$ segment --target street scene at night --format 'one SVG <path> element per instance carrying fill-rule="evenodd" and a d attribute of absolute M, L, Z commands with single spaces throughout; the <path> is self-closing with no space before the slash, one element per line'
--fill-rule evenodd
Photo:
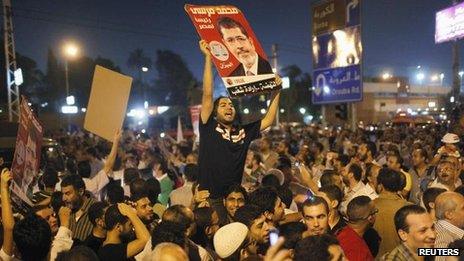
<path fill-rule="evenodd" d="M 461 40 L 464 36 L 464 2 L 457 0 L 317 0 L 193 1 L 167 0 L 100 1 L 2 0 L 2 42 L 0 83 L 0 260 L 49 261 L 120 260 L 152 261 L 220 260 L 231 261 L 344 260 L 357 261 L 382 260 L 464 260 L 464 53 Z"/>

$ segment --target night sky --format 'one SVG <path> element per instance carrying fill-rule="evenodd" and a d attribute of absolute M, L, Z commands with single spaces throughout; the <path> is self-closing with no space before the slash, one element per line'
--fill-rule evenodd
<path fill-rule="evenodd" d="M 60 46 L 68 39 L 78 42 L 84 55 L 92 57 L 100 56 L 112 59 L 127 74 L 135 74 L 125 65 L 129 54 L 135 48 L 142 48 L 154 62 L 157 49 L 169 49 L 181 55 L 197 79 L 201 80 L 203 60 L 198 47 L 198 37 L 190 20 L 182 7 L 187 2 L 175 0 L 106 0 L 13 0 L 14 23 L 16 51 L 37 61 L 40 69 L 45 70 L 47 50 L 50 46 L 58 56 L 61 52 Z M 445 83 L 450 84 L 451 64 L 451 43 L 434 44 L 435 12 L 451 5 L 452 0 L 364 0 L 362 4 L 362 35 L 364 51 L 364 76 L 375 76 L 386 70 L 392 73 L 411 77 L 417 70 L 417 65 L 421 65 L 426 74 L 445 72 Z M 192 4 L 231 4 L 241 8 L 269 56 L 272 43 L 277 43 L 279 47 L 279 68 L 295 63 L 305 72 L 310 72 L 312 68 L 310 47 L 311 29 L 311 4 L 318 1 L 288 0 L 284 1 L 270 0 L 254 0 L 250 1 L 188 1 Z M 154 69 L 147 74 L 147 79 L 154 79 L 156 75 Z M 464 49 L 461 53 L 461 64 L 464 62 Z"/>

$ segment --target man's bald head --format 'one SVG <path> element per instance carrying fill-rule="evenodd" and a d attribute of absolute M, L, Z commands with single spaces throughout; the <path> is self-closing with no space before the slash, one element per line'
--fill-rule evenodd
<path fill-rule="evenodd" d="M 173 243 L 161 243 L 156 246 L 151 254 L 146 256 L 143 261 L 187 261 L 188 257 L 184 250 L 179 246 Z"/>
<path fill-rule="evenodd" d="M 359 196 L 354 198 L 354 199 L 350 201 L 347 207 L 347 215 L 350 223 L 368 222 L 373 223 L 375 220 L 374 214 L 375 207 L 372 201 L 369 197 L 365 196 Z"/>
<path fill-rule="evenodd" d="M 464 196 L 458 193 L 454 192 L 444 192 L 437 197 L 435 201 L 435 213 L 437 220 L 446 220 L 457 227 L 464 228 Z"/>
<path fill-rule="evenodd" d="M 182 205 L 174 205 L 165 210 L 162 217 L 162 221 L 167 221 L 172 222 L 179 225 L 181 228 L 185 230 L 188 235 L 190 235 L 194 229 L 194 213 L 188 208 Z"/>

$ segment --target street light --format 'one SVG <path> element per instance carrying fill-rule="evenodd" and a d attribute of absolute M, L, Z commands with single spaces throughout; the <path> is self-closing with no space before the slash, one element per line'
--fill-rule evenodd
<path fill-rule="evenodd" d="M 77 57 L 78 53 L 79 53 L 79 49 L 77 45 L 73 43 L 66 43 L 63 48 L 65 60 L 65 70 L 66 90 L 66 94 L 67 98 L 69 95 L 69 87 L 68 68 L 68 60 L 73 58 Z"/>
<path fill-rule="evenodd" d="M 302 107 L 300 109 L 299 107 L 299 112 L 304 115 L 306 113 L 306 109 Z"/>
<path fill-rule="evenodd" d="M 386 72 L 382 74 L 382 79 L 385 80 L 386 80 L 392 77 L 392 75 Z"/>
<path fill-rule="evenodd" d="M 416 76 L 416 78 L 420 81 L 422 81 L 425 77 L 424 73 L 418 73 Z"/>
<path fill-rule="evenodd" d="M 142 72 L 147 72 L 148 70 L 148 68 L 144 66 L 144 67 L 141 68 Z"/>

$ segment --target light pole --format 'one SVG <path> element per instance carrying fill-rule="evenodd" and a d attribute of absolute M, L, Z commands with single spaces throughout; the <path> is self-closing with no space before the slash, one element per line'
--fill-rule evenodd
<path fill-rule="evenodd" d="M 69 86 L 68 67 L 68 59 L 70 59 L 75 58 L 78 54 L 79 50 L 76 44 L 72 43 L 68 43 L 64 45 L 63 49 L 65 64 L 65 75 L 66 93 L 66 97 L 67 101 L 70 94 Z M 67 119 L 67 125 L 66 129 L 70 132 L 70 116 L 68 113 L 66 117 Z"/>
<path fill-rule="evenodd" d="M 141 77 L 141 89 L 144 102 L 144 104 L 147 103 L 146 90 L 144 83 L 144 74 L 148 72 L 148 67 L 144 66 L 142 66 L 141 69 L 142 72 Z"/>
<path fill-rule="evenodd" d="M 69 95 L 69 86 L 68 67 L 68 59 L 70 59 L 74 58 L 78 55 L 79 51 L 78 46 L 73 43 L 67 43 L 66 45 L 65 43 L 63 50 L 64 50 L 65 64 L 65 69 L 66 93 L 66 97 L 70 96 Z"/>

